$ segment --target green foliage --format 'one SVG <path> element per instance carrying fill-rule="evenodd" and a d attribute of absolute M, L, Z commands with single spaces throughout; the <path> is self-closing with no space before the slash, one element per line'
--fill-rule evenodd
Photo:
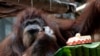
<path fill-rule="evenodd" d="M 61 48 L 56 52 L 54 56 L 72 56 L 71 53 L 70 49 L 68 48 L 62 47 L 64 48 Z"/>
<path fill-rule="evenodd" d="M 65 46 L 59 49 L 55 54 L 55 56 L 100 56 L 100 42 L 93 42 L 95 43 L 85 44 L 72 46 Z"/>

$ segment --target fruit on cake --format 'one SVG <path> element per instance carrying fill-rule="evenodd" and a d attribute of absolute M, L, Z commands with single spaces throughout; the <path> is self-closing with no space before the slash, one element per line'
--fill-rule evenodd
<path fill-rule="evenodd" d="M 68 45 L 75 45 L 80 44 L 91 43 L 92 41 L 91 36 L 90 35 L 82 36 L 81 37 L 80 33 L 78 33 L 74 36 L 76 37 L 73 37 L 69 38 L 67 42 L 65 43 Z"/>

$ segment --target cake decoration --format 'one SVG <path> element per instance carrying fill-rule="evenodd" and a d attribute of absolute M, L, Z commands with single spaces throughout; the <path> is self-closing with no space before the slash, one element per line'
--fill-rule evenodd
<path fill-rule="evenodd" d="M 92 41 L 92 40 L 90 35 L 82 36 L 81 37 L 80 33 L 76 33 L 75 37 L 73 37 L 69 38 L 67 42 L 65 43 L 68 45 L 76 45 L 80 44 L 91 43 Z"/>

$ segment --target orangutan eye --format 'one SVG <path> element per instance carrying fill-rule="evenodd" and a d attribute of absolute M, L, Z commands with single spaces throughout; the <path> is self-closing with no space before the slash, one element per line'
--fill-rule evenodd
<path fill-rule="evenodd" d="M 29 25 L 31 25 L 35 23 L 31 21 L 29 21 L 25 23 L 24 26 L 25 27 Z"/>
<path fill-rule="evenodd" d="M 31 23 L 29 22 L 28 22 L 24 24 L 24 28 L 25 27 Z"/>

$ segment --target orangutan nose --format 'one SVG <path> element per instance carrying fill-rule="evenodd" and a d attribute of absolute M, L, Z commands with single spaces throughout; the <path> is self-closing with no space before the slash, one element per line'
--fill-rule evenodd
<path fill-rule="evenodd" d="M 27 31 L 31 34 L 35 34 L 33 33 L 39 32 L 39 29 L 31 29 Z"/>

